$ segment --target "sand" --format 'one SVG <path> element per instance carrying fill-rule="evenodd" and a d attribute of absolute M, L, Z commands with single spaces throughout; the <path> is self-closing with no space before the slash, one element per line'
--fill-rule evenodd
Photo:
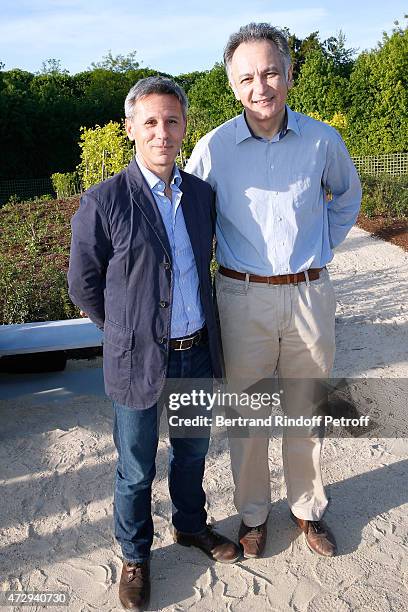
<path fill-rule="evenodd" d="M 345 431 L 340 438 L 327 438 L 322 458 L 323 474 L 330 501 L 325 517 L 338 542 L 339 556 L 328 560 L 312 554 L 289 518 L 283 479 L 279 438 L 270 442 L 270 461 L 273 502 L 268 524 L 269 538 L 264 557 L 227 566 L 214 563 L 199 551 L 174 545 L 170 530 L 170 505 L 167 488 L 167 442 L 163 437 L 159 444 L 152 508 L 154 516 L 155 534 L 151 564 L 153 590 L 149 610 L 178 611 L 257 611 L 334 612 L 406 611 L 408 598 L 408 441 L 404 438 L 353 438 Z M 70 596 L 69 611 L 110 611 L 121 609 L 117 593 L 121 567 L 120 550 L 112 534 L 112 494 L 115 464 L 111 403 L 101 392 L 101 360 L 70 362 L 64 374 L 17 376 L 1 375 L 0 432 L 0 590 L 63 592 Z M 330 268 L 338 299 L 336 319 L 337 337 L 335 376 L 365 379 L 392 379 L 387 398 L 392 419 L 406 408 L 406 387 L 402 384 L 408 377 L 408 253 L 355 228 L 337 252 Z M 233 491 L 226 438 L 218 435 L 212 440 L 205 477 L 209 519 L 225 534 L 235 538 L 240 521 L 232 502 Z M 42 609 L 5 606 L 4 610 Z"/>

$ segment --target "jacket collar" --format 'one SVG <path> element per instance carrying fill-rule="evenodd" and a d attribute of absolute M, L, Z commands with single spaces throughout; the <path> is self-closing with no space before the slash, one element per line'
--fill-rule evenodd
<path fill-rule="evenodd" d="M 159 210 L 150 188 L 146 180 L 143 176 L 137 163 L 134 157 L 127 168 L 127 174 L 133 202 L 141 211 L 157 236 L 170 261 L 172 261 L 171 250 L 166 230 Z M 181 204 L 187 231 L 189 235 L 198 273 L 200 270 L 200 240 L 201 236 L 200 227 L 200 221 L 197 216 L 199 208 L 196 205 L 196 197 L 195 190 L 192 185 L 189 174 L 180 171 L 181 180 L 179 187 L 182 192 Z"/>
<path fill-rule="evenodd" d="M 197 206 L 196 197 L 196 193 L 191 181 L 188 173 L 181 171 L 180 174 L 182 179 L 179 187 L 182 192 L 181 206 L 186 227 L 189 236 L 197 268 L 198 273 L 200 273 L 200 240 L 202 237 L 202 233 L 200 230 L 199 206 Z"/>
<path fill-rule="evenodd" d="M 157 236 L 170 261 L 171 261 L 171 249 L 166 230 L 159 210 L 154 197 L 146 180 L 143 176 L 134 157 L 127 168 L 128 180 L 133 202 L 141 211 Z"/>
<path fill-rule="evenodd" d="M 152 192 L 156 186 L 161 183 L 165 183 L 161 179 L 150 170 L 143 165 L 137 155 L 136 155 L 135 159 L 139 169 L 149 186 Z M 179 187 L 182 179 L 181 178 L 180 172 L 176 164 L 174 164 L 172 173 L 172 177 L 170 183 L 175 184 Z"/>

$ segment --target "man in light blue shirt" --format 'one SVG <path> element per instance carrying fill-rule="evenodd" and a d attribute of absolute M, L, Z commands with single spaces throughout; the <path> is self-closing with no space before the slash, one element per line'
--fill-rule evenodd
<path fill-rule="evenodd" d="M 332 127 L 290 109 L 286 104 L 287 93 L 292 84 L 292 68 L 289 48 L 284 34 L 268 24 L 248 24 L 230 37 L 224 52 L 224 59 L 231 87 L 244 108 L 243 114 L 221 125 L 198 141 L 186 170 L 209 182 L 216 193 L 217 219 L 217 259 L 220 265 L 217 277 L 217 293 L 227 380 L 252 382 L 278 374 L 281 380 L 296 379 L 310 380 L 329 376 L 334 358 L 334 331 L 335 297 L 325 265 L 333 259 L 333 249 L 342 242 L 357 218 L 361 199 L 361 187 L 356 171 L 341 137 Z M 321 436 L 311 432 L 303 437 L 283 436 L 284 471 L 292 517 L 305 534 L 308 545 L 317 555 L 330 556 L 335 554 L 334 538 L 320 520 L 327 505 L 320 470 Z M 267 439 L 230 437 L 231 462 L 235 485 L 234 501 L 242 519 L 239 537 L 245 557 L 260 557 L 265 546 L 270 497 Z M 298 396 L 300 385 L 286 385 L 285 408 L 289 416 L 299 416 L 303 398 Z"/>

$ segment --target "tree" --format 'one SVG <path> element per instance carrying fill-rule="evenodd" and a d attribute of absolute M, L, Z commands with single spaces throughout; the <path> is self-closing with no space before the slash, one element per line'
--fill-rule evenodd
<path fill-rule="evenodd" d="M 35 101 L 31 91 L 31 85 L 34 75 L 28 72 L 19 69 L 15 69 L 10 71 L 2 72 L 0 81 L 1 85 L 0 94 L 0 138 L 2 149 L 2 163 L 0 167 L 0 176 L 6 178 L 12 178 L 28 168 L 28 173 L 32 162 L 36 168 L 36 163 L 31 154 L 36 126 L 33 117 L 35 113 Z"/>
<path fill-rule="evenodd" d="M 291 34 L 286 27 L 284 30 L 288 39 L 288 43 L 291 53 L 294 80 L 296 81 L 300 74 L 302 67 L 310 54 L 316 51 L 320 51 L 333 62 L 336 74 L 348 77 L 351 71 L 354 62 L 353 58 L 357 49 L 350 48 L 346 48 L 345 44 L 346 38 L 343 32 L 340 30 L 337 36 L 332 36 L 321 43 L 318 31 L 313 32 L 304 39 L 299 39 L 295 34 Z"/>
<path fill-rule="evenodd" d="M 316 51 L 323 49 L 319 39 L 318 31 L 312 32 L 309 36 L 302 40 L 291 34 L 286 27 L 284 30 L 287 36 L 289 48 L 290 47 L 293 70 L 293 77 L 296 83 L 302 67 L 309 53 Z"/>
<path fill-rule="evenodd" d="M 347 116 L 349 127 L 348 131 L 349 143 L 352 152 L 357 155 L 368 155 L 383 153 L 408 151 L 408 29 L 400 26 L 397 22 L 391 36 L 384 33 L 382 42 L 378 44 L 377 48 L 369 52 L 362 53 L 358 58 L 350 78 L 350 90 L 351 102 Z"/>
<path fill-rule="evenodd" d="M 102 125 L 111 120 L 116 121 L 120 121 L 124 116 L 124 101 L 131 87 L 139 80 L 146 77 L 157 75 L 157 71 L 145 68 L 143 69 L 129 70 L 126 72 L 116 72 L 105 69 L 99 68 L 90 72 L 82 73 L 85 80 L 84 93 L 84 98 L 85 104 L 84 113 L 81 124 L 89 126 L 97 124 Z"/>
<path fill-rule="evenodd" d="M 186 73 L 178 75 L 174 79 L 184 90 L 187 95 L 191 88 L 200 77 L 202 77 L 203 73 L 199 71 L 193 71 L 195 72 Z"/>
<path fill-rule="evenodd" d="M 298 111 L 308 114 L 317 113 L 325 120 L 330 120 L 336 112 L 344 113 L 348 106 L 348 79 L 339 74 L 333 58 L 327 57 L 323 49 L 313 49 L 308 55 L 302 66 L 297 82 L 289 94 L 289 103 Z"/>
<path fill-rule="evenodd" d="M 348 78 L 349 77 L 354 64 L 354 57 L 357 50 L 353 48 L 346 48 L 345 44 L 346 38 L 341 29 L 336 37 L 332 36 L 325 40 L 323 44 L 323 49 L 325 50 L 326 56 L 332 60 L 337 74 Z"/>
<path fill-rule="evenodd" d="M 53 58 L 50 58 L 42 62 L 42 66 L 40 70 L 37 74 L 48 75 L 69 74 L 69 70 L 61 68 L 61 60 Z"/>
<path fill-rule="evenodd" d="M 213 129 L 217 126 L 238 114 L 242 111 L 242 107 L 239 101 L 237 101 L 229 85 L 227 76 L 223 64 L 216 63 L 212 69 L 202 74 L 196 81 L 189 91 L 190 105 L 205 111 Z"/>
<path fill-rule="evenodd" d="M 182 163 L 189 158 L 198 140 L 215 127 L 211 119 L 207 110 L 196 106 L 190 106 L 188 112 L 187 125 L 187 129 L 185 137 L 183 141 L 181 155 Z"/>
<path fill-rule="evenodd" d="M 113 56 L 110 49 L 100 62 L 92 62 L 89 70 L 102 69 L 118 73 L 123 73 L 132 70 L 137 70 L 140 65 L 136 59 L 137 51 L 132 51 L 125 55 L 120 54 Z"/>

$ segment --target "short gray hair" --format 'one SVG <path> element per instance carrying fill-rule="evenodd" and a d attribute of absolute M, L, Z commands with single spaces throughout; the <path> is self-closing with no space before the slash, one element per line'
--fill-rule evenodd
<path fill-rule="evenodd" d="M 181 105 L 183 115 L 186 119 L 188 104 L 187 97 L 182 87 L 180 86 L 174 81 L 172 79 L 160 76 L 151 76 L 139 80 L 130 90 L 126 97 L 124 106 L 125 110 L 125 117 L 131 119 L 133 115 L 135 105 L 138 100 L 151 94 L 159 94 L 172 95 L 178 99 Z"/>
<path fill-rule="evenodd" d="M 252 22 L 240 28 L 238 32 L 231 34 L 224 51 L 224 62 L 227 73 L 230 78 L 230 69 L 232 58 L 236 50 L 242 43 L 247 43 L 268 40 L 275 44 L 281 56 L 286 76 L 291 63 L 291 56 L 289 46 L 284 32 L 277 28 L 272 26 L 268 23 L 256 23 Z"/>

